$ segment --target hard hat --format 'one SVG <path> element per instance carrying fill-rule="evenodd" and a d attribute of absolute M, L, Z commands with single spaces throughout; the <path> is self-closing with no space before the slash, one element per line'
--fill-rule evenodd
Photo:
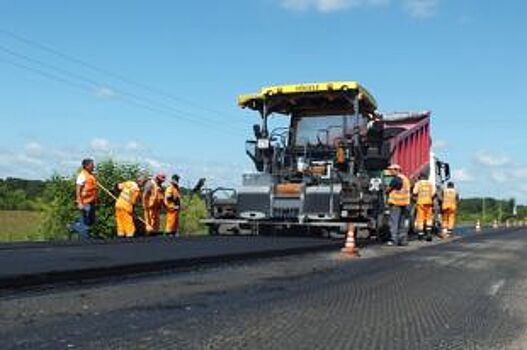
<path fill-rule="evenodd" d="M 158 174 L 157 172 L 156 179 L 163 181 L 166 179 L 166 176 L 164 172 L 159 172 Z"/>
<path fill-rule="evenodd" d="M 395 164 L 391 164 L 388 168 L 388 169 L 393 170 L 401 170 L 401 169 L 400 165 L 393 163 Z"/>

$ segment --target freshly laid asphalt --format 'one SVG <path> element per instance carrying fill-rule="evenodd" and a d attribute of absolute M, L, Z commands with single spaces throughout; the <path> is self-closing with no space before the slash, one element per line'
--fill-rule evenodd
<path fill-rule="evenodd" d="M 295 254 L 341 247 L 342 243 L 324 239 L 284 237 L 248 236 L 230 236 L 228 237 L 207 237 L 179 238 L 159 237 L 104 241 L 6 244 L 0 246 L 0 290 L 34 286 L 59 282 L 73 282 L 89 279 L 136 273 L 152 272 L 209 263 L 218 263 L 244 259 Z"/>
<path fill-rule="evenodd" d="M 3 349 L 395 349 L 527 349 L 527 230 L 517 228 L 464 237 L 447 242 L 411 242 L 409 247 L 376 246 L 364 249 L 362 258 L 346 259 L 335 251 L 243 262 L 196 271 L 181 272 L 88 286 L 67 287 L 50 290 L 23 292 L 0 297 L 0 338 Z"/>

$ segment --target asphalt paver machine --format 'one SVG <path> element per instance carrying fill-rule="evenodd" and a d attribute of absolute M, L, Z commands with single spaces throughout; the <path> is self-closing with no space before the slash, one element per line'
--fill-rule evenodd
<path fill-rule="evenodd" d="M 388 166 L 391 156 L 391 144 L 385 140 L 382 116 L 376 112 L 377 104 L 372 95 L 359 83 L 351 81 L 265 87 L 257 94 L 239 96 L 238 103 L 240 107 L 253 110 L 260 115 L 260 123 L 254 125 L 254 139 L 246 142 L 246 152 L 254 164 L 256 172 L 243 175 L 241 188 L 237 189 L 219 189 L 208 191 L 207 198 L 209 217 L 203 222 L 208 225 L 211 233 L 219 233 L 225 228 L 234 232 L 249 230 L 253 232 L 278 234 L 282 232 L 331 236 L 338 236 L 346 232 L 349 223 L 353 223 L 359 237 L 366 238 L 379 235 L 386 228 L 385 215 L 385 198 L 383 188 L 383 170 Z M 270 129 L 268 120 L 280 116 L 289 118 L 289 127 Z M 228 194 L 220 198 L 219 193 Z"/>

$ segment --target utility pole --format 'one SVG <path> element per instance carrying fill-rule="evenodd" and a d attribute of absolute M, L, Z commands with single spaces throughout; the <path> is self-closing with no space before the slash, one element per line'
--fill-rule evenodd
<path fill-rule="evenodd" d="M 485 197 L 483 197 L 482 200 L 482 225 L 485 221 L 485 213 L 486 215 L 485 210 L 486 212 L 485 203 Z"/>

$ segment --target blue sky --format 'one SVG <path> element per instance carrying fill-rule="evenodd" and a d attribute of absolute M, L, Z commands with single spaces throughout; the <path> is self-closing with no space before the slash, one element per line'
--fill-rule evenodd
<path fill-rule="evenodd" d="M 201 176 L 208 176 L 213 184 L 238 184 L 241 172 L 252 169 L 242 149 L 257 116 L 237 108 L 235 99 L 238 94 L 255 91 L 268 84 L 336 80 L 359 80 L 373 93 L 382 111 L 433 110 L 433 130 L 436 152 L 452 163 L 457 181 L 465 196 L 485 194 L 527 202 L 526 115 L 527 107 L 527 3 L 521 0 L 502 2 L 487 0 L 261 0 L 191 1 L 48 1 L 0 0 L 0 122 L 0 177 L 45 178 L 55 171 L 66 174 L 73 172 L 81 158 L 86 155 L 138 161 L 153 169 L 179 172 L 190 182 Z"/>

